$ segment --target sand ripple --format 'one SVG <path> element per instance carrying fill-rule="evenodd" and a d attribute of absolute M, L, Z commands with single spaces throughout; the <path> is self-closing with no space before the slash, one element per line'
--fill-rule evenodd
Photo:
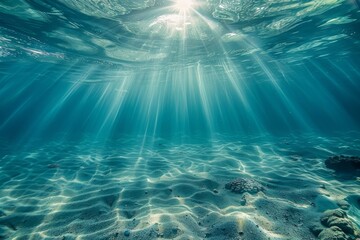
<path fill-rule="evenodd" d="M 343 136 L 322 137 L 310 135 L 293 137 L 280 137 L 242 138 L 226 136 L 220 136 L 212 140 L 195 141 L 191 144 L 160 140 L 140 146 L 142 140 L 134 137 L 115 141 L 106 145 L 95 144 L 90 141 L 78 142 L 55 142 L 39 143 L 24 147 L 21 151 L 8 150 L 0 155 L 0 239 L 216 239 L 315 239 L 309 229 L 310 224 L 319 221 L 319 217 L 324 210 L 338 207 L 336 201 L 347 198 L 350 204 L 349 216 L 358 221 L 360 217 L 357 202 L 359 181 L 355 179 L 340 179 L 324 166 L 324 160 L 332 154 L 360 154 L 360 138 Z M 254 194 L 245 193 L 237 194 L 225 189 L 225 183 L 240 177 L 255 179 L 264 186 L 264 190 Z"/>

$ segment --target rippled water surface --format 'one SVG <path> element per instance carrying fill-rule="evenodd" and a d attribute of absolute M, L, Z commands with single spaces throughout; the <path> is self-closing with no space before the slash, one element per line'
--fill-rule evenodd
<path fill-rule="evenodd" d="M 339 57 L 352 53 L 359 53 L 359 2 L 342 0 L 290 1 L 230 0 L 186 0 L 182 1 L 170 0 L 129 1 L 111 0 L 58 0 L 52 1 L 40 0 L 4 0 L 0 2 L 1 18 L 1 57 L 32 56 L 38 58 L 59 59 L 83 56 L 91 58 L 95 61 L 108 61 L 133 65 L 146 63 L 156 67 L 172 65 L 201 63 L 214 64 L 229 60 L 244 64 L 248 61 L 259 64 L 264 58 L 281 60 L 282 63 L 294 62 L 313 57 Z M 336 52 L 331 49 L 338 48 Z"/>
<path fill-rule="evenodd" d="M 0 239 L 217 239 L 278 240 L 328 239 L 330 224 L 320 220 L 327 210 L 342 208 L 347 217 L 338 221 L 347 222 L 353 232 L 347 232 L 349 239 L 360 238 L 360 201 L 359 184 L 360 170 L 356 166 L 341 173 L 325 166 L 327 158 L 359 160 L 360 147 L 360 4 L 358 0 L 263 1 L 259 0 L 0 0 Z M 235 192 L 225 186 L 241 182 L 262 186 L 255 191 Z"/>

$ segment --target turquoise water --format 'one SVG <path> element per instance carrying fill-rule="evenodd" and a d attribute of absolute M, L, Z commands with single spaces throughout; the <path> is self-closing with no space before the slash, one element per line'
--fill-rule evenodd
<path fill-rule="evenodd" d="M 312 230 L 326 210 L 339 208 L 343 200 L 350 206 L 344 210 L 354 229 L 359 227 L 360 212 L 359 171 L 340 173 L 324 166 L 325 159 L 335 155 L 360 156 L 360 5 L 358 1 L 332 0 L 290 1 L 186 0 L 182 1 L 150 0 L 121 1 L 117 0 L 1 0 L 0 8 L 0 239 L 273 239 L 327 239 Z M 232 192 L 225 188 L 226 183 L 239 178 L 252 179 L 263 186 L 259 192 Z M 325 230 L 331 227 L 322 223 Z"/>

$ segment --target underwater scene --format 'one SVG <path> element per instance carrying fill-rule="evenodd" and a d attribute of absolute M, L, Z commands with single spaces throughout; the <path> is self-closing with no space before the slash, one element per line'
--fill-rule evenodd
<path fill-rule="evenodd" d="M 33 240 L 146 240 L 162 239 L 196 240 L 360 240 L 360 0 L 29 0 L 0 0 L 0 239 Z"/>

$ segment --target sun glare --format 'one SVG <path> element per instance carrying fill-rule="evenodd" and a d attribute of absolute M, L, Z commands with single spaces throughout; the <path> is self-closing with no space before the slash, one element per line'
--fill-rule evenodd
<path fill-rule="evenodd" d="M 193 5 L 193 1 L 191 0 L 175 0 L 174 3 L 175 3 L 174 6 L 177 10 L 181 11 L 185 11 L 189 10 L 192 6 Z"/>

